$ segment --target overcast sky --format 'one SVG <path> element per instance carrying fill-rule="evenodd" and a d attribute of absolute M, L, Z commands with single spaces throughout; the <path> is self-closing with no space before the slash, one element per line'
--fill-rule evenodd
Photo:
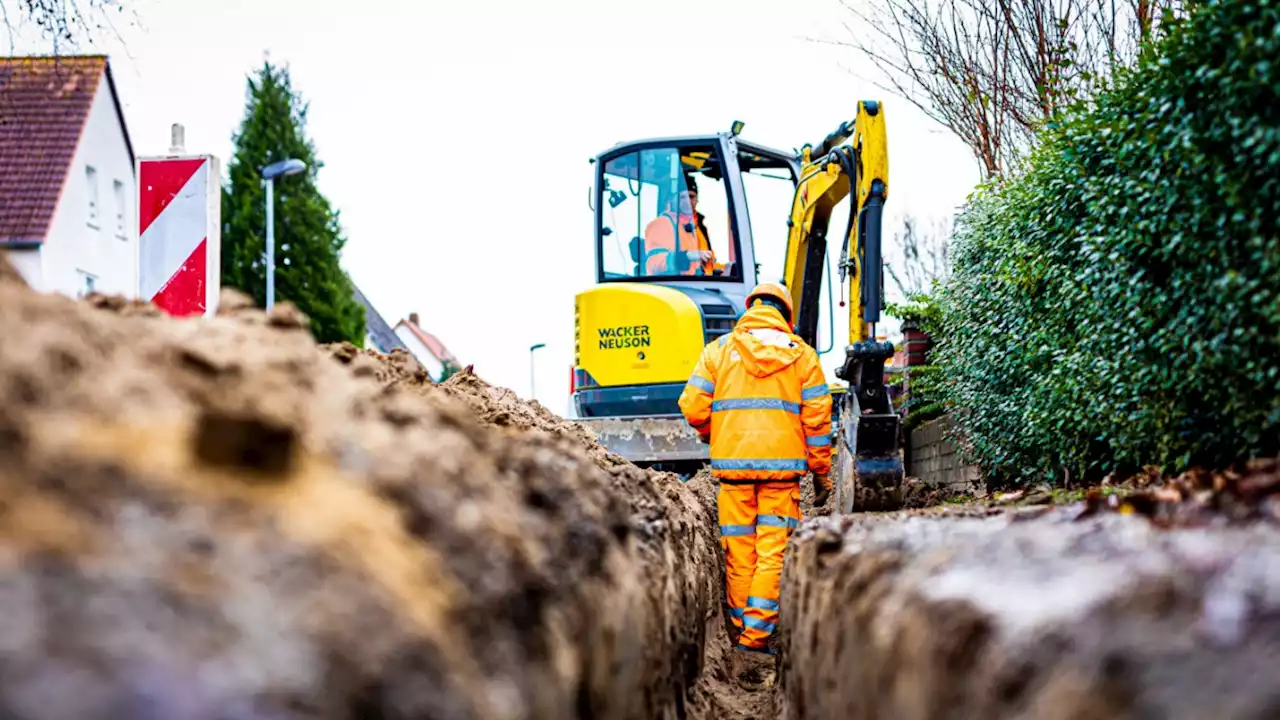
<path fill-rule="evenodd" d="M 907 212 L 929 219 L 949 217 L 978 180 L 978 168 L 964 145 L 901 99 L 888 95 L 853 73 L 874 77 L 877 69 L 850 51 L 806 41 L 806 37 L 844 38 L 850 15 L 836 0 L 574 0 L 445 2 L 426 0 L 126 0 L 134 14 L 117 15 L 119 40 L 107 35 L 77 49 L 110 53 L 136 152 L 143 155 L 166 152 L 171 122 L 184 123 L 188 152 L 212 152 L 226 162 L 232 154 L 231 136 L 243 115 L 246 76 L 261 64 L 264 54 L 290 66 L 295 87 L 310 104 L 308 131 L 324 164 L 319 186 L 339 210 L 349 240 L 342 263 L 389 323 L 417 310 L 423 325 L 488 380 L 528 394 L 531 343 L 546 342 L 537 357 L 537 397 L 554 411 L 565 412 L 572 355 L 574 292 L 594 282 L 589 157 L 623 139 L 721 131 L 737 118 L 746 122 L 744 137 L 785 150 L 817 142 L 869 97 L 884 101 L 890 141 L 890 189 L 886 238 Z M 20 32 L 18 52 L 47 51 L 48 45 Z M 823 358 L 829 373 L 840 361 L 838 349 Z M 775 248 L 785 239 L 773 232 L 767 240 Z"/>

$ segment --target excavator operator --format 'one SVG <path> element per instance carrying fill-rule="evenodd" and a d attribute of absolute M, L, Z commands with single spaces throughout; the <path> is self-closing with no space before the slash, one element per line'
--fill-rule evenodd
<path fill-rule="evenodd" d="M 792 332 L 793 314 L 791 296 L 781 284 L 763 282 L 746 298 L 747 309 L 731 332 L 706 345 L 678 402 L 684 417 L 710 447 L 712 473 L 719 482 L 718 509 L 722 546 L 726 562 L 727 602 L 735 631 L 735 674 L 746 688 L 751 682 L 743 673 L 762 671 L 773 653 L 770 641 L 778 619 L 779 589 L 785 546 L 800 520 L 800 483 L 807 471 L 813 473 L 817 504 L 824 505 L 830 490 L 832 400 L 816 351 Z"/>
<path fill-rule="evenodd" d="M 651 254 L 646 262 L 645 275 L 679 274 L 684 275 L 711 275 L 718 269 L 723 271 L 723 266 L 717 264 L 708 237 L 703 215 L 697 211 L 697 185 L 693 177 L 686 177 L 687 188 L 673 196 L 666 212 L 649 222 L 645 229 L 645 248 L 651 251 L 658 248 L 668 251 Z"/>

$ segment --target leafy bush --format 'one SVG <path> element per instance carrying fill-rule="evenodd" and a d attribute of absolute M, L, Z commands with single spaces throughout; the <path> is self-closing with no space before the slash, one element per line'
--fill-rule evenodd
<path fill-rule="evenodd" d="M 907 414 L 902 424 L 906 430 L 914 429 L 922 424 L 946 414 L 947 408 L 938 387 L 942 376 L 937 366 L 931 364 L 913 367 L 908 370 L 909 379 L 903 402 L 898 409 Z"/>
<path fill-rule="evenodd" d="M 929 334 L 937 334 L 941 329 L 941 309 L 937 300 L 933 294 L 925 292 L 910 292 L 906 294 L 904 303 L 898 303 L 890 302 L 886 304 L 884 313 L 905 323 L 913 323 Z"/>
<path fill-rule="evenodd" d="M 442 360 L 442 370 L 440 376 L 436 381 L 438 383 L 442 383 L 455 374 L 460 372 L 461 368 L 453 361 L 449 359 Z"/>
<path fill-rule="evenodd" d="M 900 384 L 905 380 L 905 389 L 898 401 L 898 410 L 905 413 L 904 427 L 909 430 L 944 414 L 946 410 L 942 394 L 937 385 L 942 377 L 934 364 L 908 367 L 894 384 Z M 889 303 L 885 310 L 886 314 L 902 321 L 905 326 L 914 325 L 934 337 L 940 331 L 941 311 L 935 298 L 926 293 L 908 293 L 905 304 Z"/>
<path fill-rule="evenodd" d="M 1024 176 L 979 190 L 957 223 L 951 278 L 938 295 L 944 331 L 933 357 L 945 378 L 945 399 L 961 410 L 958 419 L 975 457 L 986 469 L 1016 480 L 1096 478 L 1109 471 L 1151 463 L 1176 471 L 1191 465 L 1221 466 L 1245 456 L 1277 453 L 1280 419 L 1280 6 L 1254 0 L 1214 0 L 1204 3 L 1103 91 L 1047 131 Z"/>

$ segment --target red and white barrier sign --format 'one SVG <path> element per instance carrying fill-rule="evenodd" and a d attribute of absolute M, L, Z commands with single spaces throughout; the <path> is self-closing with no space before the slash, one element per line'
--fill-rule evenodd
<path fill-rule="evenodd" d="M 172 315 L 182 316 L 199 314 L 210 315 L 216 312 L 220 286 L 220 174 L 217 158 L 209 155 L 142 158 L 138 164 L 139 274 L 139 297 L 152 302 Z"/>

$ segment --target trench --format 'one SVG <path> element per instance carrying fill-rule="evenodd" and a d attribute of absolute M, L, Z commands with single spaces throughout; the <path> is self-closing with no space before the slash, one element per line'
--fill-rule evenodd
<path fill-rule="evenodd" d="M 173 319 L 146 305 L 96 295 L 82 301 L 31 292 L 0 258 L 0 338 L 23 338 L 0 347 L 0 716 L 28 718 L 314 719 L 769 718 L 1262 718 L 1280 713 L 1280 536 L 1273 521 L 1225 522 L 1216 508 L 1205 522 L 1163 528 L 1147 517 L 1056 508 L 1018 511 L 976 507 L 832 516 L 802 495 L 806 520 L 794 534 L 784 569 L 778 671 L 771 689 L 745 692 L 728 675 L 714 481 L 640 469 L 603 450 L 584 429 L 465 370 L 437 387 L 406 352 L 386 356 L 345 345 L 317 347 L 302 316 L 285 303 L 266 314 L 226 291 L 215 319 Z M 1235 479 L 1260 514 L 1280 518 L 1269 489 L 1280 488 L 1280 465 L 1272 463 Z"/>

